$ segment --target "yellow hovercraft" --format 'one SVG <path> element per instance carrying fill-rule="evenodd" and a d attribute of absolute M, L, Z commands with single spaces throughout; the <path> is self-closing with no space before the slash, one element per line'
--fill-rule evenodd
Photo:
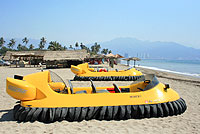
<path fill-rule="evenodd" d="M 82 63 L 84 64 L 80 64 L 77 66 L 71 65 L 71 70 L 76 76 L 75 75 L 74 80 L 85 81 L 93 80 L 94 81 L 134 81 L 140 78 L 143 74 L 141 72 L 134 68 L 130 68 L 126 70 L 120 70 L 118 71 L 117 69 L 112 71 L 108 71 L 108 70 L 104 68 L 105 69 L 97 69 L 96 72 L 94 68 L 89 68 L 88 63 Z"/>
<path fill-rule="evenodd" d="M 134 118 L 140 118 L 163 117 L 181 114 L 187 109 L 185 101 L 172 89 L 168 87 L 170 86 L 159 83 L 154 75 L 147 75 L 139 79 L 132 84 L 127 86 L 118 86 L 114 84 L 110 87 L 95 87 L 91 80 L 91 87 L 73 87 L 69 81 L 69 86 L 68 88 L 64 82 L 59 82 L 59 77 L 55 78 L 56 74 L 49 71 L 41 72 L 32 74 L 25 76 L 21 76 L 15 75 L 14 78 L 7 78 L 7 88 L 6 90 L 9 95 L 18 100 L 20 100 L 20 104 L 16 105 L 13 111 L 15 119 L 19 121 L 34 121 L 51 122 L 64 120 L 73 121 L 78 121 L 95 119 L 100 120 L 122 120 Z"/>

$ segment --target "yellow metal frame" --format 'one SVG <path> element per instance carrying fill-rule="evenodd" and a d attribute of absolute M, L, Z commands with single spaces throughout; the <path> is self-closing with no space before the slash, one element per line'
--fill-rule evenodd
<path fill-rule="evenodd" d="M 88 77 L 92 76 L 90 77 L 106 76 L 139 76 L 143 75 L 142 73 L 134 68 L 132 68 L 128 70 L 119 70 L 118 72 L 113 70 L 114 71 L 102 72 L 98 72 L 93 69 L 95 68 L 89 68 L 89 67 L 88 63 L 82 63 L 84 64 L 80 64 L 77 66 L 71 65 L 71 71 L 75 74 L 79 76 L 90 76 Z"/>
<path fill-rule="evenodd" d="M 16 99 L 21 100 L 21 105 L 25 107 L 45 107 L 49 108 L 58 107 L 77 107 L 100 106 L 110 106 L 129 105 L 133 105 L 154 104 L 163 103 L 178 100 L 180 97 L 174 90 L 170 88 L 164 91 L 165 85 L 160 83 L 151 89 L 144 91 L 140 91 L 135 87 L 139 87 L 141 88 L 145 87 L 148 83 L 142 82 L 125 86 L 119 86 L 119 88 L 129 88 L 131 92 L 127 93 L 92 93 L 92 87 L 77 87 L 73 88 L 74 92 L 85 90 L 88 92 L 85 94 L 71 94 L 69 88 L 67 88 L 69 94 L 64 94 L 58 93 L 53 90 L 49 84 L 52 83 L 49 71 L 40 72 L 24 76 L 23 80 L 19 80 L 11 78 L 7 78 L 7 86 L 6 90 L 9 95 Z M 114 87 L 96 87 L 97 90 L 100 90 L 110 88 Z M 57 87 L 63 87 L 63 86 L 58 83 Z"/>

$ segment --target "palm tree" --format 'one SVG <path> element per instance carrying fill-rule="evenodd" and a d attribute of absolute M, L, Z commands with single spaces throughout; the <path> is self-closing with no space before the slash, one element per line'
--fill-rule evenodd
<path fill-rule="evenodd" d="M 79 46 L 78 42 L 76 42 L 75 45 L 76 48 L 80 47 Z"/>
<path fill-rule="evenodd" d="M 13 48 L 16 42 L 14 39 L 11 39 L 8 45 L 9 48 Z"/>
<path fill-rule="evenodd" d="M 40 41 L 39 48 L 39 49 L 43 49 L 44 48 L 46 43 L 46 40 L 43 36 Z"/>
<path fill-rule="evenodd" d="M 81 50 L 82 49 L 84 49 L 84 47 L 83 43 L 80 43 Z"/>
<path fill-rule="evenodd" d="M 81 49 L 83 49 L 87 50 L 87 53 L 90 53 L 90 49 L 84 45 L 83 44 L 82 42 L 80 45 Z"/>
<path fill-rule="evenodd" d="M 63 50 L 67 50 L 67 47 L 65 46 L 64 45 Z"/>
<path fill-rule="evenodd" d="M 26 36 L 23 40 L 22 38 L 22 42 L 25 43 L 26 46 L 29 41 L 27 37 Z"/>
<path fill-rule="evenodd" d="M 48 49 L 55 51 L 58 50 L 62 50 L 64 48 L 60 45 L 61 44 L 56 41 L 52 41 L 48 44 L 50 44 L 48 47 Z"/>
<path fill-rule="evenodd" d="M 4 47 L 3 46 L 5 42 L 4 38 L 2 36 L 0 39 L 0 47 Z"/>
<path fill-rule="evenodd" d="M 88 47 L 84 48 L 87 50 L 87 53 L 90 53 L 90 49 Z"/>
<path fill-rule="evenodd" d="M 18 44 L 17 48 L 19 51 L 22 50 L 22 45 L 20 44 Z"/>
<path fill-rule="evenodd" d="M 72 49 L 73 49 L 72 45 L 71 44 L 69 48 Z"/>
<path fill-rule="evenodd" d="M 18 43 L 17 49 L 20 51 L 27 51 L 28 49 L 25 45 L 19 44 Z"/>
<path fill-rule="evenodd" d="M 91 50 L 90 55 L 96 54 L 96 52 L 97 54 L 96 49 L 94 45 L 92 47 L 91 45 Z"/>
<path fill-rule="evenodd" d="M 113 52 L 111 51 L 110 49 L 108 52 L 109 54 Z"/>
<path fill-rule="evenodd" d="M 99 43 L 98 45 L 96 41 L 95 44 L 91 47 L 92 53 L 93 54 L 97 54 L 99 51 L 101 47 Z"/>
<path fill-rule="evenodd" d="M 100 44 L 96 44 L 98 43 L 96 41 L 95 45 L 97 53 L 99 52 L 101 48 Z"/>
<path fill-rule="evenodd" d="M 81 49 L 86 49 L 87 51 L 87 47 L 84 45 L 83 44 L 83 43 L 80 44 Z"/>
<path fill-rule="evenodd" d="M 33 44 L 30 44 L 29 49 L 29 50 L 33 50 L 34 48 Z"/>
<path fill-rule="evenodd" d="M 106 49 L 104 48 L 101 52 L 101 53 L 106 55 L 108 53 L 108 49 Z"/>

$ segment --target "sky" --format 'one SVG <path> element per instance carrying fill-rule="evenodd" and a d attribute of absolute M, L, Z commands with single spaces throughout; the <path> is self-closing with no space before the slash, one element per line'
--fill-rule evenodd
<path fill-rule="evenodd" d="M 26 37 L 34 39 L 39 39 L 43 37 L 50 41 L 58 41 L 67 45 L 71 44 L 75 44 L 75 42 L 83 42 L 84 44 L 96 42 L 102 42 L 111 40 L 115 38 L 124 37 L 131 37 L 143 40 L 176 42 L 188 46 L 200 49 L 200 0 L 15 0 L 17 1 L 9 0 L 0 0 L 0 37 L 9 38 L 22 38 Z"/>

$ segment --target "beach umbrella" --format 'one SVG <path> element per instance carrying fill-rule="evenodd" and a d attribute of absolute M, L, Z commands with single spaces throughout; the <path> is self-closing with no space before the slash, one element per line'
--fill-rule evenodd
<path fill-rule="evenodd" d="M 105 56 L 110 58 L 111 57 L 112 58 L 113 57 L 114 59 L 115 55 L 111 53 L 110 53 Z"/>
<path fill-rule="evenodd" d="M 136 61 L 140 61 L 141 59 L 137 57 L 133 57 L 124 59 L 122 59 L 127 61 L 127 64 L 129 67 L 129 63 L 132 59 L 134 62 L 134 69 L 135 67 Z"/>
<path fill-rule="evenodd" d="M 124 57 L 118 54 L 116 54 L 115 57 L 118 58 L 124 58 Z"/>

